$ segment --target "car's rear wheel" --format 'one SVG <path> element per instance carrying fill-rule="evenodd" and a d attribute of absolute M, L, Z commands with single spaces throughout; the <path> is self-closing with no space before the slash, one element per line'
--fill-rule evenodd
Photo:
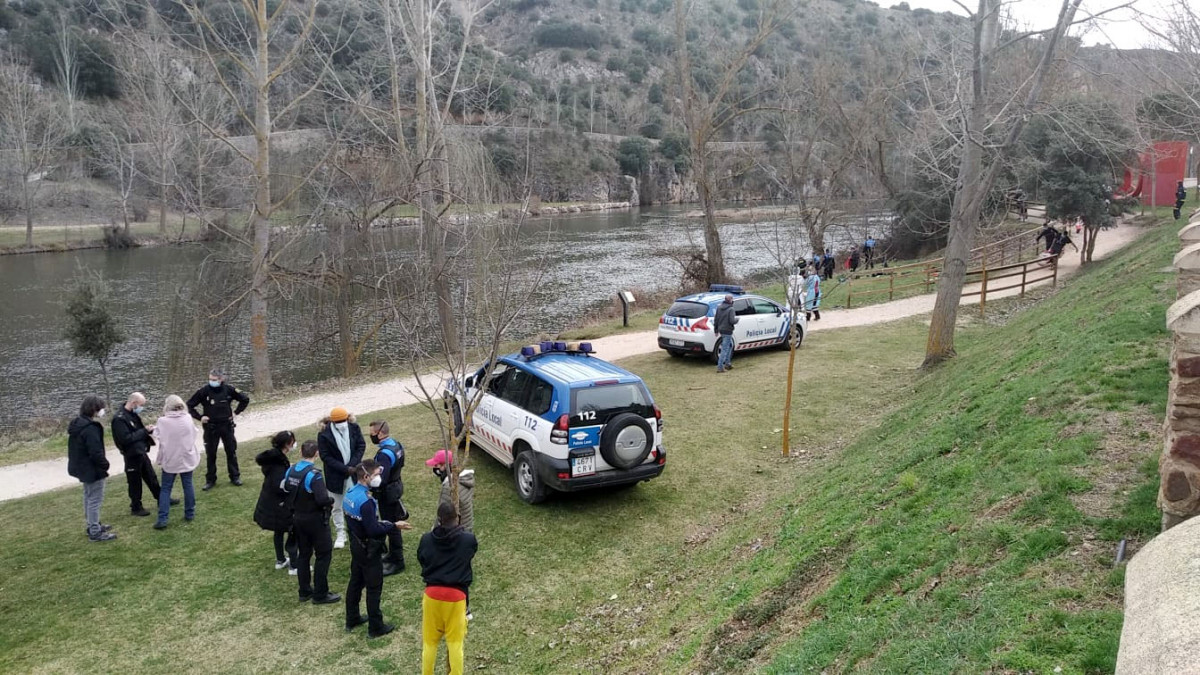
<path fill-rule="evenodd" d="M 517 455 L 513 467 L 515 484 L 519 497 L 528 504 L 537 504 L 543 502 L 547 495 L 547 490 L 538 473 L 534 458 L 531 450 L 524 450 Z"/>
<path fill-rule="evenodd" d="M 601 455 L 609 465 L 619 469 L 627 470 L 637 466 L 643 462 L 653 448 L 654 434 L 648 422 L 637 414 L 629 413 L 622 413 L 608 420 L 601 433 L 599 447 Z"/>
<path fill-rule="evenodd" d="M 729 337 L 719 336 L 714 343 L 712 352 L 708 355 L 710 359 L 714 364 L 718 363 L 722 341 L 728 339 L 732 339 Z"/>

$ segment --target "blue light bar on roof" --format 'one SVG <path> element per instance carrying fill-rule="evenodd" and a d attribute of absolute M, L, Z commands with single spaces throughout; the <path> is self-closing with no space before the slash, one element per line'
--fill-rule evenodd
<path fill-rule="evenodd" d="M 532 357 L 537 354 L 537 350 L 532 346 L 526 346 L 521 348 L 520 355 L 523 357 L 528 358 Z"/>
<path fill-rule="evenodd" d="M 744 288 L 738 285 L 722 284 L 710 284 L 710 292 L 719 292 L 733 294 L 741 294 L 745 293 Z"/>
<path fill-rule="evenodd" d="M 562 352 L 567 350 L 567 343 L 565 342 L 557 341 L 553 343 L 553 350 Z"/>
<path fill-rule="evenodd" d="M 588 342 L 582 342 L 579 346 L 579 351 L 583 353 L 590 354 L 595 352 L 592 347 L 592 343 Z"/>

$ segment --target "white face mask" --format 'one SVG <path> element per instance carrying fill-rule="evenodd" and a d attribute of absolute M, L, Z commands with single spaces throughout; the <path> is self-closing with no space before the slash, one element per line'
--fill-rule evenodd
<path fill-rule="evenodd" d="M 334 428 L 340 431 L 344 430 L 348 428 L 348 422 L 335 422 L 333 424 Z"/>
<path fill-rule="evenodd" d="M 97 412 L 95 417 L 98 419 L 101 418 L 105 417 L 106 413 L 106 409 L 102 409 Z"/>
<path fill-rule="evenodd" d="M 382 480 L 380 475 L 375 475 L 370 479 L 369 486 L 373 488 L 378 488 L 381 484 Z"/>

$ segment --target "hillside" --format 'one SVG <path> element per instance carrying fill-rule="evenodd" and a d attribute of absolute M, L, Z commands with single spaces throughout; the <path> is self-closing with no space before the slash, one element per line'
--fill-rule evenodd
<path fill-rule="evenodd" d="M 662 478 L 629 490 L 561 497 L 535 509 L 517 500 L 506 471 L 486 457 L 474 456 L 476 529 L 481 542 L 472 597 L 475 616 L 467 641 L 468 668 L 500 673 L 615 672 L 1053 672 L 1111 672 L 1120 626 L 1122 568 L 1111 569 L 1116 541 L 1128 537 L 1132 551 L 1156 529 L 1154 461 L 1166 390 L 1164 309 L 1174 290 L 1166 267 L 1177 243 L 1167 225 L 1057 290 L 990 304 L 987 323 L 964 316 L 959 358 L 930 374 L 917 371 L 926 328 L 919 320 L 816 334 L 797 359 L 795 457 L 780 459 L 777 428 L 786 354 L 749 355 L 716 386 L 709 364 L 650 354 L 623 362 L 644 377 L 666 419 L 670 461 Z M 75 512 L 77 488 L 7 504 L 0 515 L 8 540 L 0 559 L 9 576 L 0 608 L 21 619 L 0 635 L 0 670 L 87 670 L 100 659 L 112 670 L 149 673 L 203 664 L 213 670 L 301 668 L 408 672 L 418 657 L 419 580 L 412 570 L 385 581 L 384 613 L 401 627 L 394 635 L 363 650 L 363 636 L 342 634 L 340 609 L 324 612 L 296 602 L 294 581 L 270 567 L 270 539 L 249 520 L 257 490 L 223 486 L 202 495 L 197 521 L 156 532 L 124 515 L 122 499 L 109 499 L 104 516 L 122 535 L 111 546 L 63 546 L 75 528 L 47 537 L 38 514 Z M 433 452 L 431 417 L 417 406 L 358 414 L 386 420 L 417 459 Z M 436 499 L 436 482 L 418 470 L 406 480 L 406 502 L 421 530 Z M 69 604 L 38 602 L 47 572 Z M 346 552 L 336 552 L 330 578 L 335 588 L 346 582 Z M 289 625 L 289 641 L 279 642 L 277 626 Z"/>

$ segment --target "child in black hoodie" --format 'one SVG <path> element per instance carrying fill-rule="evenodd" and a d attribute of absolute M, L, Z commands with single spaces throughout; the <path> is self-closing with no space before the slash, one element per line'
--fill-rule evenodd
<path fill-rule="evenodd" d="M 423 673 L 432 673 L 440 640 L 445 637 L 451 673 L 463 673 L 463 653 L 467 624 L 467 593 L 473 580 L 472 561 L 478 546 L 475 536 L 460 527 L 457 509 L 451 502 L 441 502 L 438 508 L 438 526 L 422 536 L 418 549 L 418 557 L 426 587 L 423 597 L 422 649 Z"/>

